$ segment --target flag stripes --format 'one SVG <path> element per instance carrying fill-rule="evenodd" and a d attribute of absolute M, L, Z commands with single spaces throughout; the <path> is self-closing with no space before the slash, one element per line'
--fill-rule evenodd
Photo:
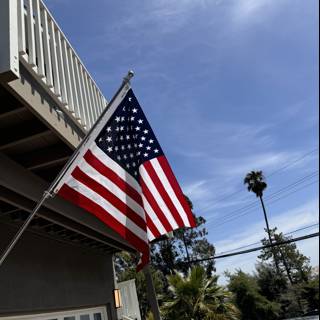
<path fill-rule="evenodd" d="M 106 210 L 93 199 L 84 194 L 81 189 L 76 188 L 68 183 L 66 183 L 59 189 L 59 195 L 65 199 L 79 206 L 95 215 L 99 219 L 125 239 L 132 245 L 142 253 L 140 267 L 147 263 L 149 259 L 149 245 L 143 240 L 139 237 L 135 231 L 131 231 L 123 222 L 119 220 Z M 139 265 L 138 268 L 139 271 Z"/>
<path fill-rule="evenodd" d="M 114 113 L 109 120 L 105 120 L 105 126 L 98 125 L 100 132 L 90 139 L 88 145 L 79 151 L 79 155 L 69 168 L 67 172 L 56 188 L 56 192 L 66 199 L 90 212 L 117 232 L 142 254 L 140 268 L 149 262 L 149 242 L 179 228 L 195 226 L 194 217 L 155 136 L 131 90 L 127 94 L 115 109 Z"/>

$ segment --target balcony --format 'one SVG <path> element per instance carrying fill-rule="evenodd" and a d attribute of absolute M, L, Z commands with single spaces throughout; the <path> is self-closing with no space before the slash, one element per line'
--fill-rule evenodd
<path fill-rule="evenodd" d="M 75 124 L 83 132 L 88 131 L 106 106 L 107 102 L 101 91 L 64 34 L 45 5 L 42 0 L 3 0 L 0 6 L 2 18 L 1 27 L 1 47 L 0 74 L 6 74 L 10 73 L 8 79 L 20 78 L 24 67 L 54 101 L 59 112 Z"/>

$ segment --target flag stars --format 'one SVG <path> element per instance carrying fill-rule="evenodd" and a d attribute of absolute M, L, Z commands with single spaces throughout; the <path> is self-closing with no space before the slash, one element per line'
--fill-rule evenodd
<path fill-rule="evenodd" d="M 108 127 L 107 128 L 107 132 L 111 132 L 112 130 L 110 126 Z"/>
<path fill-rule="evenodd" d="M 143 141 L 147 140 L 146 139 L 146 137 L 142 136 L 141 139 Z"/>
<path fill-rule="evenodd" d="M 115 121 L 120 122 L 120 117 L 118 115 L 115 119 Z"/>
<path fill-rule="evenodd" d="M 142 124 L 143 122 L 142 118 L 141 120 L 140 118 L 138 121 L 139 124 Z"/>
<path fill-rule="evenodd" d="M 146 147 L 147 150 L 151 150 L 151 147 L 149 146 Z"/>
<path fill-rule="evenodd" d="M 149 141 L 150 144 L 154 143 L 154 141 L 155 140 L 151 139 Z"/>
<path fill-rule="evenodd" d="M 159 153 L 159 151 L 160 150 L 156 149 L 155 148 L 154 153 Z"/>
<path fill-rule="evenodd" d="M 124 131 L 124 126 L 120 126 L 120 131 Z"/>
<path fill-rule="evenodd" d="M 111 142 L 112 141 L 112 137 L 108 136 L 106 140 L 107 142 Z"/>
<path fill-rule="evenodd" d="M 148 157 L 148 153 L 144 153 L 143 155 L 144 157 Z"/>
<path fill-rule="evenodd" d="M 146 134 L 148 134 L 149 130 L 145 129 L 143 132 Z"/>
<path fill-rule="evenodd" d="M 140 131 L 141 128 L 138 126 L 134 129 L 137 131 Z"/>
<path fill-rule="evenodd" d="M 134 108 L 132 110 L 133 113 L 137 113 L 138 109 Z"/>
<path fill-rule="evenodd" d="M 113 150 L 113 148 L 112 147 L 108 147 L 107 150 L 108 152 L 112 152 Z"/>
<path fill-rule="evenodd" d="M 140 148 L 144 147 L 143 146 L 143 144 L 141 143 L 137 146 Z"/>

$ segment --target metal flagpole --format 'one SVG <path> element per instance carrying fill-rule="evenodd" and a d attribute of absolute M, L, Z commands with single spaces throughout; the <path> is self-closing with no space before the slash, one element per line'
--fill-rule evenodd
<path fill-rule="evenodd" d="M 161 320 L 161 317 L 155 289 L 149 264 L 143 269 L 143 271 L 145 276 L 147 291 L 147 295 L 150 306 L 155 320 Z"/>
<path fill-rule="evenodd" d="M 10 243 L 1 255 L 0 258 L 0 268 L 6 258 L 12 250 L 17 242 L 20 238 L 36 214 L 39 209 L 43 204 L 45 200 L 52 196 L 52 192 L 59 182 L 63 176 L 67 171 L 73 163 L 77 156 L 81 148 L 87 141 L 93 131 L 104 116 L 108 109 L 108 107 L 106 107 L 97 120 L 78 146 L 71 157 L 47 190 L 44 193 L 42 197 L 38 202 L 30 215 L 16 234 Z M 108 105 L 110 106 L 125 86 L 129 83 L 131 79 L 134 75 L 134 71 L 129 71 L 126 77 L 124 77 L 123 81 L 120 87 Z"/>

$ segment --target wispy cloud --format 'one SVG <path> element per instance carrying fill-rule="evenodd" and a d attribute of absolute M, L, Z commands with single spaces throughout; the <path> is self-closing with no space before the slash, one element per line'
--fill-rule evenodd
<path fill-rule="evenodd" d="M 318 200 L 315 199 L 302 205 L 298 208 L 292 209 L 286 212 L 273 215 L 270 219 L 270 226 L 278 226 L 278 230 L 284 233 L 287 233 L 318 221 L 318 217 L 319 205 Z M 222 252 L 234 249 L 236 247 L 238 247 L 259 241 L 266 236 L 264 230 L 265 226 L 264 221 L 260 221 L 262 222 L 252 224 L 247 227 L 241 232 L 234 235 L 229 235 L 227 239 L 215 242 L 217 252 Z"/>

